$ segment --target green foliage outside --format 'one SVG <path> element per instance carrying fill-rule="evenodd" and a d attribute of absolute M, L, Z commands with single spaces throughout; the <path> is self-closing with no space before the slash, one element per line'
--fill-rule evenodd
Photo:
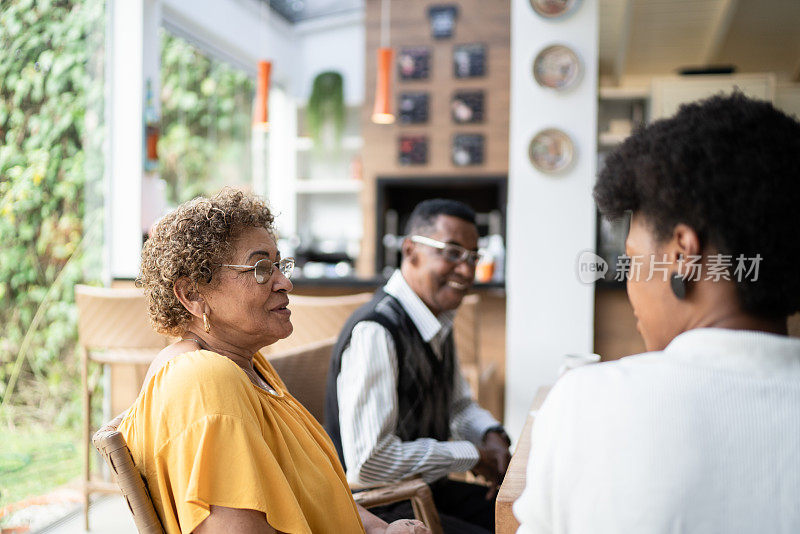
<path fill-rule="evenodd" d="M 160 175 L 168 183 L 168 199 L 174 205 L 202 194 L 214 193 L 225 185 L 243 185 L 251 183 L 249 164 L 250 152 L 251 106 L 255 84 L 244 72 L 218 60 L 209 59 L 190 43 L 162 31 L 161 102 L 162 137 L 159 143 Z"/>
<path fill-rule="evenodd" d="M 4 0 L 0 12 L 0 225 L 0 329 L 0 396 L 2 404 L 0 424 L 3 432 L 19 422 L 34 420 L 58 426 L 74 426 L 79 419 L 76 351 L 76 316 L 73 293 L 74 284 L 97 279 L 102 235 L 101 204 L 103 120 L 103 45 L 104 9 L 103 0 Z"/>
<path fill-rule="evenodd" d="M 0 5 L 0 243 L 0 499 L 0 507 L 32 494 L 40 494 L 78 475 L 81 425 L 80 380 L 74 289 L 76 283 L 98 283 L 101 270 L 105 122 L 103 115 L 104 89 L 104 0 L 1 0 Z M 253 82 L 246 75 L 218 61 L 210 61 L 185 41 L 164 34 L 162 41 L 162 138 L 159 144 L 162 177 L 169 183 L 169 199 L 173 204 L 219 188 L 222 184 L 249 182 L 249 127 Z M 53 459 L 37 446 L 57 439 L 63 457 L 49 466 Z"/>
<path fill-rule="evenodd" d="M 81 472 L 82 464 L 79 446 L 79 437 L 77 433 L 69 429 L 43 427 L 39 426 L 27 426 L 24 432 L 6 433 L 0 443 L 0 471 L 3 475 L 0 484 L 4 503 L 18 503 L 27 497 L 39 495 L 48 488 L 57 487 L 77 478 Z"/>

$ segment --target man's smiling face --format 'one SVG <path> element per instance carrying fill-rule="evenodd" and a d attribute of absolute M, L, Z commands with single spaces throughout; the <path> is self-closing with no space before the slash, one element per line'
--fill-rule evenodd
<path fill-rule="evenodd" d="M 402 270 L 404 277 L 410 286 L 434 314 L 456 309 L 474 282 L 475 267 L 466 262 L 453 262 L 446 260 L 438 249 L 419 243 L 413 243 L 407 239 Z M 471 251 L 478 250 L 478 232 L 474 224 L 457 217 L 446 215 L 440 215 L 435 219 L 432 231 L 420 234 L 438 241 L 455 244 Z"/>

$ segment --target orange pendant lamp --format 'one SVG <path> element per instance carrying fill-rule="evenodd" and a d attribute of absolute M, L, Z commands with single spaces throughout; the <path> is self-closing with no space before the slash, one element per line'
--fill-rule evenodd
<path fill-rule="evenodd" d="M 392 49 L 382 47 L 377 50 L 377 77 L 375 99 L 374 107 L 372 117 L 373 122 L 379 124 L 390 124 L 394 122 L 395 118 L 391 111 L 390 97 L 391 69 L 394 54 Z"/>
<path fill-rule="evenodd" d="M 271 69 L 271 62 L 262 60 L 258 64 L 258 72 L 256 98 L 254 110 L 253 127 L 265 131 L 269 130 L 268 113 L 268 103 Z"/>
<path fill-rule="evenodd" d="M 382 0 L 381 9 L 381 46 L 377 52 L 377 66 L 376 87 L 374 107 L 372 117 L 372 121 L 377 124 L 390 124 L 394 122 L 395 118 L 391 111 L 391 103 L 390 99 L 391 87 L 391 71 L 394 55 L 393 51 L 389 46 L 389 30 L 390 14 L 389 10 L 390 0 Z"/>

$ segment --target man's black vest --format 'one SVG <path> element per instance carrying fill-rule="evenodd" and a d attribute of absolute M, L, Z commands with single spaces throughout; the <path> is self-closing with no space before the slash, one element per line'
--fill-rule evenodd
<path fill-rule="evenodd" d="M 398 424 L 394 432 L 402 441 L 412 441 L 419 438 L 432 438 L 444 442 L 450 437 L 449 420 L 449 409 L 452 396 L 454 369 L 454 346 L 452 330 L 442 345 L 441 360 L 437 357 L 430 345 L 424 341 L 413 322 L 398 300 L 380 288 L 371 301 L 358 309 L 345 324 L 333 350 L 327 382 L 324 425 L 336 448 L 342 464 L 346 467 L 343 453 L 339 421 L 337 378 L 340 372 L 343 352 L 349 345 L 353 329 L 359 322 L 366 321 L 376 322 L 388 330 L 394 342 L 398 368 L 397 394 L 398 400 Z"/>

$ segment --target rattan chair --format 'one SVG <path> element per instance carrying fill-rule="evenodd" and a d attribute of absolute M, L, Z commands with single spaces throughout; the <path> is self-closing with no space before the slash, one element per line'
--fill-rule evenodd
<path fill-rule="evenodd" d="M 102 364 L 148 365 L 167 343 L 167 339 L 154 331 L 148 321 L 147 305 L 142 291 L 136 288 L 114 289 L 76 285 L 75 295 L 78 312 L 78 328 L 83 396 L 84 440 L 85 448 L 83 482 L 84 516 L 85 528 L 89 529 L 88 507 L 90 494 L 95 492 L 115 493 L 119 491 L 115 483 L 91 480 L 90 457 L 91 417 L 91 398 L 96 385 L 89 377 L 89 362 L 93 361 Z M 138 391 L 139 383 L 133 387 L 133 391 Z"/>
<path fill-rule="evenodd" d="M 347 319 L 361 306 L 371 300 L 373 293 L 360 293 L 360 294 L 340 296 L 302 296 L 290 295 L 289 308 L 292 312 L 291 319 L 293 326 L 293 334 L 261 350 L 263 355 L 276 354 L 297 347 L 303 347 L 315 342 L 338 336 Z"/>
<path fill-rule="evenodd" d="M 132 515 L 139 534 L 163 534 L 164 531 L 154 507 L 144 479 L 135 465 L 129 449 L 122 435 L 117 428 L 124 414 L 121 414 L 98 430 L 92 438 L 94 445 L 110 468 Z M 366 508 L 407 500 L 411 501 L 415 516 L 429 527 L 433 534 L 442 534 L 438 516 L 429 486 L 420 479 L 412 479 L 388 486 L 355 494 L 355 500 Z"/>
<path fill-rule="evenodd" d="M 267 357 L 290 392 L 317 420 L 322 421 L 324 414 L 324 401 L 328 368 L 336 337 L 306 345 L 302 347 L 298 347 Z M 354 499 L 365 508 L 410 500 L 416 518 L 426 524 L 433 534 L 441 534 L 442 529 L 429 486 L 419 478 L 415 478 L 374 489 L 354 493 Z"/>
<path fill-rule="evenodd" d="M 121 415 L 99 429 L 92 439 L 94 445 L 108 464 L 127 503 L 137 528 L 141 534 L 163 534 L 162 527 L 143 478 L 135 465 L 127 444 L 117 428 L 123 416 Z M 291 393 L 317 418 L 321 419 L 323 411 L 325 384 L 329 360 L 335 339 L 331 339 L 292 349 L 269 359 Z M 434 534 L 443 534 L 429 485 L 419 479 L 412 479 L 375 489 L 354 493 L 355 500 L 366 508 L 407 500 L 411 501 L 415 517 L 426 524 Z"/>
<path fill-rule="evenodd" d="M 372 299 L 374 293 L 361 293 L 347 296 L 290 296 L 291 319 L 294 329 L 292 335 L 261 350 L 262 354 L 269 356 L 338 336 L 347 319 L 361 306 Z M 484 363 L 479 352 L 480 296 L 476 294 L 465 296 L 457 312 L 453 325 L 454 337 L 460 366 L 476 397 L 482 404 L 495 405 L 498 394 L 496 366 L 492 363 Z"/>
<path fill-rule="evenodd" d="M 121 414 L 98 430 L 92 438 L 93 444 L 107 463 L 113 474 L 132 515 L 139 534 L 163 534 L 164 532 L 158 516 L 155 510 L 144 480 L 134 463 L 131 453 L 121 433 L 116 430 L 124 414 Z"/>
<path fill-rule="evenodd" d="M 500 394 L 498 385 L 499 379 L 495 362 L 485 362 L 480 353 L 480 320 L 481 300 L 479 294 L 471 294 L 463 298 L 455 317 L 453 327 L 454 340 L 461 370 L 470 386 L 475 397 L 483 407 L 489 406 L 494 408 L 498 403 Z"/>

